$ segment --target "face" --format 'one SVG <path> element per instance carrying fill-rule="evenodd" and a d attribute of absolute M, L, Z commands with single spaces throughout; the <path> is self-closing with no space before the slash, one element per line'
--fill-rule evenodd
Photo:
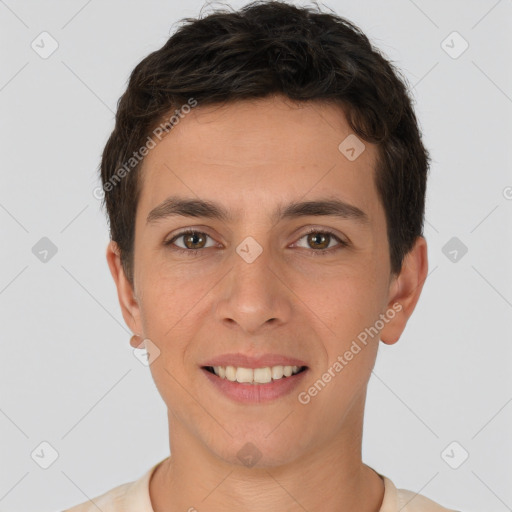
<path fill-rule="evenodd" d="M 118 289 L 124 317 L 131 329 L 153 343 L 161 351 L 150 367 L 155 383 L 168 408 L 170 420 L 224 461 L 240 465 L 238 453 L 248 441 L 258 449 L 261 465 L 283 464 L 355 436 L 360 429 L 367 383 L 375 361 L 379 338 L 390 344 L 398 339 L 419 295 L 426 271 L 425 245 L 422 241 L 411 254 L 410 264 L 401 276 L 391 276 L 385 215 L 373 181 L 377 147 L 364 141 L 365 149 L 354 161 L 347 158 L 337 147 L 351 132 L 340 107 L 310 102 L 299 105 L 277 96 L 254 101 L 243 101 L 220 107 L 196 107 L 146 156 L 142 169 L 142 187 L 136 215 L 133 290 L 128 286 L 111 245 L 107 254 Z M 270 354 L 278 357 L 260 364 L 234 364 L 243 367 L 273 367 L 290 357 L 308 368 L 301 373 L 265 385 L 230 383 L 202 368 L 225 353 L 258 358 Z M 251 398 L 240 398 L 241 387 L 250 387 Z M 207 202 L 187 206 L 177 200 Z"/>

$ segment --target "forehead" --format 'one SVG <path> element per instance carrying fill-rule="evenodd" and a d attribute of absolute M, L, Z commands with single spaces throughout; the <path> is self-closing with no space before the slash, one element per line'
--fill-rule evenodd
<path fill-rule="evenodd" d="M 222 203 L 245 215 L 257 215 L 276 204 L 327 196 L 335 197 L 355 205 L 366 212 L 371 219 L 383 213 L 379 208 L 374 179 L 374 170 L 377 153 L 376 146 L 356 138 L 347 122 L 342 108 L 337 105 L 310 101 L 298 103 L 280 96 L 240 101 L 221 105 L 205 106 L 198 105 L 182 118 L 145 158 L 142 167 L 141 191 L 138 210 L 144 215 L 170 195 L 178 194 L 188 198 L 198 198 Z"/>

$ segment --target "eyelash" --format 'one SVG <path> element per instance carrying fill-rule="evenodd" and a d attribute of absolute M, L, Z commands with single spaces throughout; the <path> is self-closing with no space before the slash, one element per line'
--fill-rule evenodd
<path fill-rule="evenodd" d="M 311 228 L 301 236 L 299 240 L 310 234 L 314 233 L 327 234 L 334 238 L 340 244 L 332 248 L 319 250 L 311 249 L 313 256 L 322 256 L 331 254 L 343 248 L 348 247 L 348 243 L 341 239 L 333 232 L 328 229 Z M 184 230 L 177 234 L 169 240 L 163 243 L 166 246 L 171 246 L 174 241 L 185 235 L 199 233 L 211 238 L 207 233 L 194 229 L 189 228 L 189 229 Z M 188 256 L 195 256 L 200 251 L 205 249 L 185 249 L 178 247 L 173 247 L 170 249 L 179 253 L 184 253 Z"/>

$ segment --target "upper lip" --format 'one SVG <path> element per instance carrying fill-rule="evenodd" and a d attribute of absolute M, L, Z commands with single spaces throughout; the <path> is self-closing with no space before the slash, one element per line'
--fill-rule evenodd
<path fill-rule="evenodd" d="M 229 366 L 249 368 L 253 369 L 258 368 L 269 367 L 281 365 L 286 366 L 307 366 L 305 362 L 299 359 L 278 354 L 266 354 L 259 356 L 252 356 L 241 353 L 230 353 L 228 354 L 223 354 L 210 359 L 201 365 L 202 367 L 209 366 L 220 366 L 224 367 Z"/>

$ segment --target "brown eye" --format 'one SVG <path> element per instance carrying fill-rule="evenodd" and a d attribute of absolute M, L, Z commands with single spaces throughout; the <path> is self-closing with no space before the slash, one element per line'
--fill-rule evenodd
<path fill-rule="evenodd" d="M 164 243 L 164 245 L 169 247 L 173 250 L 184 253 L 191 254 L 195 254 L 200 250 L 206 248 L 213 247 L 215 244 L 212 238 L 205 233 L 194 230 L 186 230 L 188 231 L 183 231 Z"/>
<path fill-rule="evenodd" d="M 204 247 L 206 242 L 206 238 L 203 233 L 196 232 L 192 233 L 189 233 L 182 236 L 185 246 L 189 249 L 196 249 Z"/>
<path fill-rule="evenodd" d="M 314 232 L 307 235 L 307 241 L 309 245 L 313 248 L 318 249 L 323 249 L 328 248 L 331 237 L 330 233 Z"/>
<path fill-rule="evenodd" d="M 338 236 L 328 230 L 316 228 L 312 228 L 307 232 L 303 234 L 296 246 L 308 249 L 310 254 L 315 256 L 320 255 L 330 255 L 349 246 L 349 244 Z"/>

